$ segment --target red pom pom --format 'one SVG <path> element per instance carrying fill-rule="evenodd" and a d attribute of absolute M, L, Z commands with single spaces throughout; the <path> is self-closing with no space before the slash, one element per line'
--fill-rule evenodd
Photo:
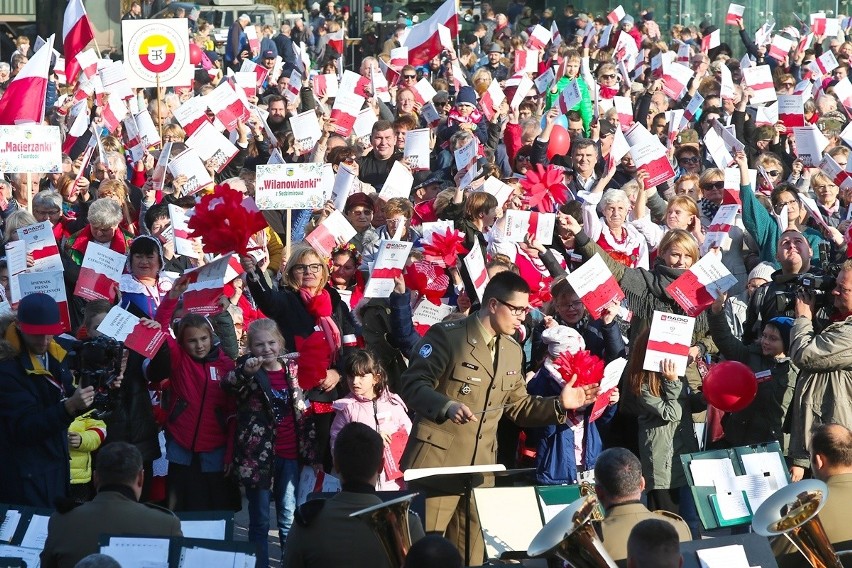
<path fill-rule="evenodd" d="M 535 208 L 541 212 L 552 212 L 556 210 L 557 206 L 565 203 L 568 199 L 568 190 L 564 183 L 564 171 L 560 168 L 550 164 L 546 169 L 540 164 L 535 164 L 535 168 L 527 171 L 526 178 L 521 180 L 521 184 L 526 192 L 524 200 L 529 209 Z"/>
<path fill-rule="evenodd" d="M 193 210 L 187 224 L 191 231 L 189 238 L 203 237 L 203 252 L 211 254 L 225 254 L 234 252 L 242 256 L 247 254 L 249 241 L 252 235 L 266 228 L 267 222 L 252 199 L 226 185 L 220 185 L 215 187 L 213 192 L 202 197 Z"/>
<path fill-rule="evenodd" d="M 566 351 L 559 355 L 553 362 L 555 366 L 559 369 L 563 379 L 567 382 L 571 380 L 576 374 L 577 380 L 574 386 L 577 387 L 600 383 L 604 375 L 604 370 L 605 366 L 604 361 L 587 350 L 582 350 L 572 355 L 570 352 Z"/>
<path fill-rule="evenodd" d="M 437 232 L 431 234 L 431 243 L 423 242 L 424 258 L 442 267 L 453 267 L 457 265 L 459 255 L 466 255 L 469 251 L 463 246 L 464 240 L 464 235 L 457 230 L 448 228 L 443 235 Z"/>

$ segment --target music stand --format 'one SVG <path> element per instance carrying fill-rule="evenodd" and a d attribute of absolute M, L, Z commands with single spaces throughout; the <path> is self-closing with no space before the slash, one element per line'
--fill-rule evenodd
<path fill-rule="evenodd" d="M 482 465 L 409 469 L 404 472 L 404 481 L 418 486 L 418 490 L 426 493 L 428 497 L 446 495 L 456 495 L 461 493 L 465 508 L 465 551 L 464 556 L 465 566 L 470 566 L 470 516 L 473 487 L 483 486 L 487 483 L 493 484 L 493 478 L 522 475 L 534 472 L 536 468 L 524 468 L 508 470 L 501 464 L 488 464 Z M 418 483 L 421 479 L 429 481 Z M 455 488 L 461 488 L 460 492 Z"/>
<path fill-rule="evenodd" d="M 695 551 L 702 549 L 716 548 L 731 545 L 743 545 L 750 566 L 761 566 L 761 568 L 777 568 L 778 565 L 767 538 L 754 533 L 717 537 L 701 540 L 695 540 L 681 543 L 680 548 L 683 559 L 683 568 L 700 568 L 701 564 Z"/>

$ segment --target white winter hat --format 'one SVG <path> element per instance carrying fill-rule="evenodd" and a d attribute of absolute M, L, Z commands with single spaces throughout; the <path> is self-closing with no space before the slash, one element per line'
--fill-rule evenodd
<path fill-rule="evenodd" d="M 548 347 L 548 352 L 550 357 L 554 358 L 567 351 L 573 354 L 585 349 L 585 342 L 583 338 L 575 329 L 562 325 L 559 325 L 546 329 L 542 333 L 542 340 Z"/>

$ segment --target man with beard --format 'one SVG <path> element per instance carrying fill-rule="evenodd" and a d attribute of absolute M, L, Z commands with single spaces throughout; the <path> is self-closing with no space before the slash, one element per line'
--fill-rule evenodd
<path fill-rule="evenodd" d="M 272 95 L 267 98 L 267 110 L 268 114 L 267 118 L 267 122 L 273 132 L 285 129 L 287 114 L 287 104 L 285 98 L 279 95 Z"/>

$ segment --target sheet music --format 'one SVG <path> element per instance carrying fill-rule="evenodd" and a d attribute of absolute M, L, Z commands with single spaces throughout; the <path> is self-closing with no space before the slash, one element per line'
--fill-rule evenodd
<path fill-rule="evenodd" d="M 255 564 L 255 559 L 253 556 L 239 552 L 214 550 L 194 547 L 195 548 L 183 548 L 181 552 L 180 567 L 184 567 L 191 568 L 201 566 L 242 568 L 253 568 Z"/>
<path fill-rule="evenodd" d="M 698 557 L 702 568 L 750 568 L 748 560 L 746 556 L 745 549 L 742 545 L 732 545 L 715 548 L 703 549 L 695 551 Z"/>
<path fill-rule="evenodd" d="M 100 548 L 100 552 L 116 559 L 123 568 L 168 568 L 169 549 L 170 543 L 169 539 L 157 538 L 111 537 L 108 545 Z"/>
<path fill-rule="evenodd" d="M 723 519 L 728 521 L 744 517 L 748 517 L 750 513 L 748 506 L 743 495 L 742 491 L 738 490 L 730 491 L 719 491 L 717 488 L 716 498 L 719 511 Z"/>
<path fill-rule="evenodd" d="M 41 515 L 33 515 L 31 519 L 21 543 L 21 547 L 32 548 L 43 550 L 47 536 L 49 517 Z"/>
<path fill-rule="evenodd" d="M 215 520 L 181 520 L 181 530 L 185 538 L 194 538 L 220 540 L 225 540 L 226 534 L 226 521 L 223 519 Z"/>
<path fill-rule="evenodd" d="M 21 519 L 21 512 L 15 509 L 11 509 L 6 512 L 4 520 L 0 526 L 0 541 L 7 542 L 11 542 Z"/>
<path fill-rule="evenodd" d="M 40 555 L 41 549 L 35 549 L 18 546 L 4 545 L 0 545 L 0 558 L 21 558 L 26 564 L 27 568 L 39 568 L 40 564 Z"/>
<path fill-rule="evenodd" d="M 707 486 L 714 487 L 717 481 L 721 481 L 727 478 L 734 479 L 736 475 L 730 458 L 725 458 L 721 459 L 695 459 L 690 462 L 690 468 L 694 481 L 694 486 Z"/>
<path fill-rule="evenodd" d="M 777 452 L 758 452 L 760 453 L 743 454 L 741 458 L 746 474 L 759 476 L 765 478 L 768 483 L 770 493 L 774 492 L 788 484 L 786 467 L 782 460 L 781 455 Z"/>
<path fill-rule="evenodd" d="M 763 502 L 775 491 L 765 477 L 761 475 L 742 475 L 730 480 L 726 480 L 716 484 L 717 493 L 721 491 L 744 491 L 752 512 L 756 511 Z"/>

